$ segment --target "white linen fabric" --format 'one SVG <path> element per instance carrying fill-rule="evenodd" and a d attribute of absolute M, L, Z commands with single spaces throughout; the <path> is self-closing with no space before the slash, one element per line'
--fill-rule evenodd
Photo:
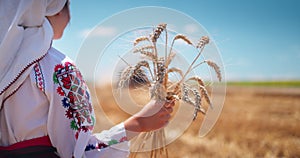
<path fill-rule="evenodd" d="M 0 146 L 7 146 L 22 141 L 43 136 L 48 135 L 53 145 L 57 150 L 59 156 L 65 158 L 76 157 L 116 157 L 120 158 L 129 156 L 129 144 L 126 137 L 126 133 L 123 122 L 106 131 L 100 133 L 94 134 L 92 132 L 95 122 L 94 110 L 91 104 L 91 100 L 87 86 L 82 77 L 80 72 L 69 58 L 53 48 L 51 48 L 43 59 L 36 63 L 30 73 L 17 91 L 15 92 L 4 101 L 2 110 L 0 112 Z"/>
<path fill-rule="evenodd" d="M 42 58 L 50 47 L 53 35 L 53 31 L 51 25 L 45 17 L 53 15 L 59 12 L 63 7 L 67 0 L 1 0 L 0 3 L 0 103 L 8 96 L 16 90 L 24 81 L 33 68 L 33 63 Z M 0 104 L 0 109 L 2 105 Z"/>

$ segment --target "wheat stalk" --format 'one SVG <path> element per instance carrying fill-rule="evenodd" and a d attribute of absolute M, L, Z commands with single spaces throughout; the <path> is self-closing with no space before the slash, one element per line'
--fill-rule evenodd
<path fill-rule="evenodd" d="M 165 56 L 164 61 L 167 61 L 168 51 L 167 53 L 168 47 L 168 32 L 166 27 L 165 29 L 165 36 L 166 34 L 165 39 Z M 168 67 L 165 63 L 166 69 Z"/>
<path fill-rule="evenodd" d="M 166 63 L 167 68 L 169 65 L 175 57 L 176 55 L 176 53 L 174 52 L 170 52 L 167 58 Z"/>

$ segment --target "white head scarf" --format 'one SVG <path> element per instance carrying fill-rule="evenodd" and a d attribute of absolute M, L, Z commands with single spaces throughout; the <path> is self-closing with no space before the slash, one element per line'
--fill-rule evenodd
<path fill-rule="evenodd" d="M 3 100 L 14 92 L 23 82 L 32 70 L 34 63 L 44 57 L 50 47 L 53 35 L 53 31 L 49 22 L 45 16 L 51 16 L 57 14 L 64 6 L 67 0 L 1 0 L 0 3 L 0 104 L 0 110 L 3 103 Z"/>

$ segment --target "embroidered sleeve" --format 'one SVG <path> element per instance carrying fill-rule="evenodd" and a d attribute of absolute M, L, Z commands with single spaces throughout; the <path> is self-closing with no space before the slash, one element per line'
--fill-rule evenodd
<path fill-rule="evenodd" d="M 53 79 L 54 83 L 58 85 L 56 90 L 58 94 L 62 98 L 61 102 L 63 107 L 65 111 L 65 115 L 70 121 L 70 128 L 76 132 L 75 136 L 76 140 L 80 131 L 86 132 L 89 130 L 93 130 L 95 119 L 92 106 L 90 100 L 90 96 L 86 85 L 82 78 L 81 74 L 71 62 L 65 62 L 64 65 L 60 64 L 55 66 L 54 70 Z"/>
<path fill-rule="evenodd" d="M 86 83 L 85 83 L 79 70 L 70 62 L 64 62 L 63 64 L 59 64 L 54 67 L 53 80 L 55 91 L 56 101 L 58 105 L 56 105 L 58 111 L 52 111 L 56 113 L 54 117 L 61 117 L 59 122 L 55 123 L 57 128 L 64 129 L 63 134 L 65 136 L 63 140 L 57 140 L 61 142 L 66 141 L 70 142 L 69 148 L 73 148 L 73 153 L 72 153 L 74 157 L 81 157 L 84 155 L 88 155 L 92 157 L 98 157 L 104 154 L 109 154 L 114 157 L 116 155 L 124 157 L 128 154 L 128 146 L 127 141 L 125 129 L 122 123 L 110 129 L 111 130 L 104 131 L 98 134 L 91 134 L 95 123 L 95 118 L 90 96 Z M 120 148 L 120 152 L 116 152 L 116 147 Z M 58 149 L 58 152 L 64 152 L 64 149 Z M 127 145 L 119 145 L 123 143 L 127 144 Z M 58 142 L 54 143 L 59 146 Z M 72 145 L 73 141 L 75 143 Z"/>

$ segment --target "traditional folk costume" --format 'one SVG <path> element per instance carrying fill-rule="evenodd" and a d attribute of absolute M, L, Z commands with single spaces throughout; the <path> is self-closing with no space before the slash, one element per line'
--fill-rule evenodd
<path fill-rule="evenodd" d="M 58 51 L 51 47 L 53 32 L 50 24 L 44 16 L 49 16 L 54 15 L 60 11 L 66 2 L 65 0 L 22 0 L 18 1 L 6 0 L 0 0 L 0 7 L 0 99 L 0 157 L 61 157 L 65 158 L 76 157 L 127 157 L 129 153 L 129 145 L 126 136 L 125 128 L 123 122 L 106 131 L 96 134 L 92 134 L 93 127 L 95 123 L 95 118 L 90 95 L 87 86 L 82 77 L 81 73 L 70 59 Z"/>

